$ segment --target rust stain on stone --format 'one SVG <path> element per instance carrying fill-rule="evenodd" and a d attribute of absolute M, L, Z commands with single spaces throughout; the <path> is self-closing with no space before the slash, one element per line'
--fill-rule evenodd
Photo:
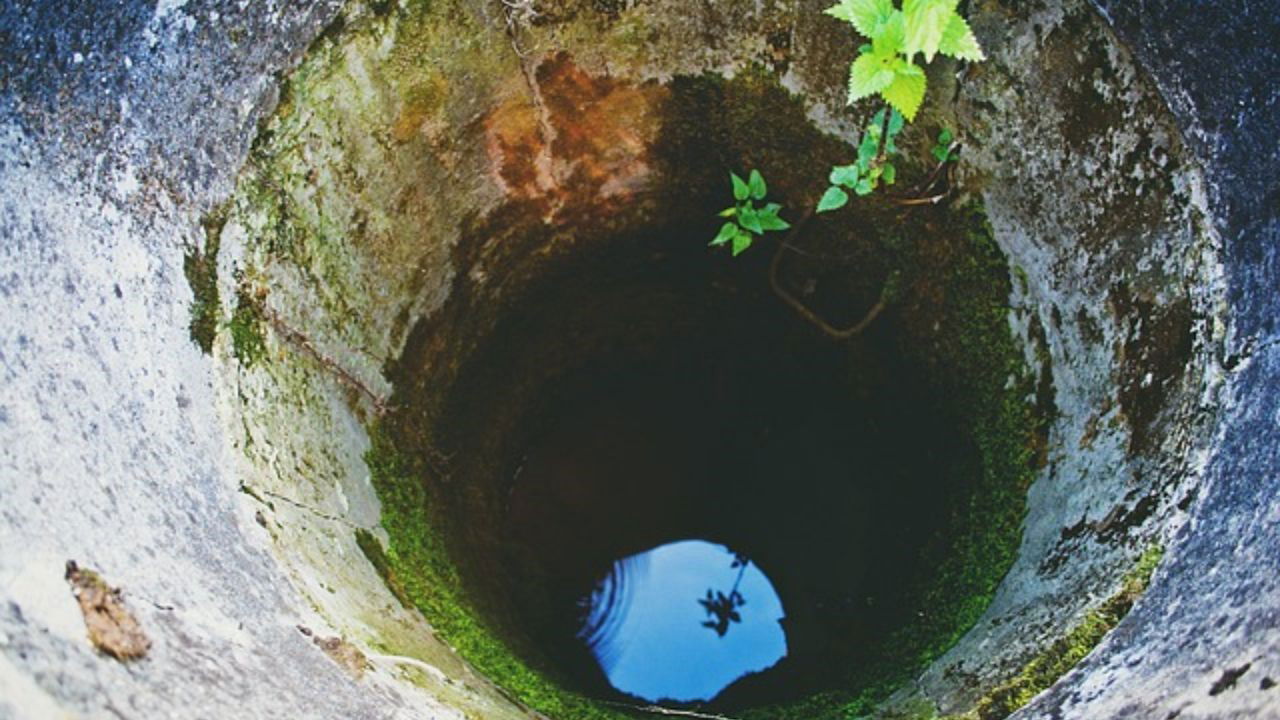
<path fill-rule="evenodd" d="M 560 208 L 606 205 L 631 198 L 649 186 L 653 170 L 650 150 L 660 125 L 658 110 L 668 91 L 657 83 L 633 84 L 585 72 L 564 52 L 543 61 L 533 73 L 531 91 L 494 109 L 486 119 L 486 141 L 495 180 L 511 198 L 540 201 L 554 217 Z"/>
<path fill-rule="evenodd" d="M 355 679 L 360 679 L 363 675 L 367 668 L 367 660 L 364 654 L 356 647 L 340 637 L 335 636 L 326 638 L 313 637 L 313 642 Z"/>
<path fill-rule="evenodd" d="M 491 166 L 495 171 L 495 179 L 508 195 L 527 198 L 539 196 L 549 191 L 552 181 L 545 164 L 541 159 L 544 154 L 537 108 L 523 99 L 502 104 L 491 113 L 486 122 L 486 142 Z"/>
<path fill-rule="evenodd" d="M 79 568 L 76 562 L 69 560 L 66 565 L 66 577 L 78 602 L 84 617 L 90 641 L 100 651 L 119 660 L 126 661 L 144 657 L 151 645 L 151 641 L 147 638 L 135 616 L 125 607 L 120 589 L 111 587 L 95 571 Z"/>
<path fill-rule="evenodd" d="M 296 629 L 303 635 L 311 639 L 312 643 L 322 650 L 335 662 L 357 680 L 362 677 L 368 668 L 368 660 L 361 650 L 340 636 L 322 637 L 315 634 L 310 628 L 299 624 Z"/>

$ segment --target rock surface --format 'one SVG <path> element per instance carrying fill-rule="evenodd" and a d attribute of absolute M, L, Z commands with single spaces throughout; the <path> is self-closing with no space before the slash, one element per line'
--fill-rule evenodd
<path fill-rule="evenodd" d="M 0 323 L 0 667 L 0 717 L 462 717 L 462 707 L 488 717 L 517 712 L 493 694 L 477 702 L 466 685 L 484 685 L 457 666 L 451 670 L 457 701 L 400 679 L 399 665 L 386 662 L 360 684 L 294 627 L 301 622 L 323 629 L 267 550 L 269 536 L 236 490 L 239 480 L 226 454 L 209 361 L 190 340 L 186 328 L 191 295 L 182 274 L 184 249 L 200 242 L 200 216 L 227 196 L 263 114 L 275 106 L 278 77 L 289 69 L 338 10 L 335 2 L 229 4 L 164 0 L 152 2 L 7 3 L 0 10 Z M 117 585 L 154 644 L 148 656 L 127 668 L 95 652 L 62 571 L 68 559 L 100 570 Z"/>
<path fill-rule="evenodd" d="M 1280 669 L 1280 529 L 1275 479 L 1280 473 L 1280 409 L 1274 389 L 1280 381 L 1280 356 L 1276 341 L 1277 281 L 1280 276 L 1280 171 L 1280 94 L 1271 80 L 1280 70 L 1280 54 L 1273 40 L 1280 31 L 1280 18 L 1264 3 L 1188 3 L 1156 0 L 1134 3 L 1100 2 L 1100 10 L 1131 48 L 1165 98 L 1188 143 L 1204 167 L 1213 222 L 1222 239 L 1231 332 L 1222 364 L 1231 372 L 1225 410 L 1213 436 L 1203 484 L 1188 521 L 1170 547 L 1169 557 L 1144 599 L 1108 639 L 1060 683 L 1029 706 L 1017 717 L 1246 718 L 1280 717 L 1280 701 L 1275 688 Z"/>

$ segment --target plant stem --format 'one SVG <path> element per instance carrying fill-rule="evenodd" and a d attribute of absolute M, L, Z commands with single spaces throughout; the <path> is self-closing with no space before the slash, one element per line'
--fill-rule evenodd
<path fill-rule="evenodd" d="M 883 160 L 885 156 L 885 150 L 888 140 L 888 125 L 893 112 L 893 109 L 887 102 L 884 107 L 884 115 L 881 124 L 881 134 L 878 147 L 876 159 L 878 161 Z"/>

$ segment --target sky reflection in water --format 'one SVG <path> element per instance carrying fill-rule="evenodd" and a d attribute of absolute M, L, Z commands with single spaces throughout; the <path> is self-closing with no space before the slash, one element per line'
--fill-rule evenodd
<path fill-rule="evenodd" d="M 741 676 L 770 668 L 787 654 L 786 636 L 779 622 L 784 616 L 781 601 L 769 580 L 755 565 L 721 545 L 698 540 L 686 540 L 668 544 L 618 561 L 590 598 L 587 619 L 578 636 L 588 644 L 612 685 L 620 691 L 650 701 L 696 702 L 710 700 Z"/>

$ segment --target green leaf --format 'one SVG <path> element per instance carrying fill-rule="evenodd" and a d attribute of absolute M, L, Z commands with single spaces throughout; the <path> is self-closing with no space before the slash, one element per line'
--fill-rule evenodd
<path fill-rule="evenodd" d="M 764 215 L 758 216 L 762 227 L 766 231 L 777 231 L 789 229 L 792 226 L 780 217 L 775 214 Z"/>
<path fill-rule="evenodd" d="M 894 9 L 892 0 L 843 0 L 838 4 L 826 10 L 827 14 L 852 24 L 859 34 L 869 38 L 874 38 L 879 32 L 881 26 Z"/>
<path fill-rule="evenodd" d="M 936 142 L 931 152 L 934 157 L 941 163 L 945 163 L 952 155 L 952 151 L 951 147 L 953 139 L 953 135 L 950 129 L 944 128 L 939 134 Z"/>
<path fill-rule="evenodd" d="M 894 78 L 894 73 L 886 59 L 878 54 L 870 53 L 865 53 L 858 56 L 852 64 L 850 70 L 848 94 L 848 103 L 852 104 L 860 99 L 882 91 L 890 85 Z"/>
<path fill-rule="evenodd" d="M 882 167 L 882 178 L 885 184 L 888 185 L 894 184 L 896 179 L 896 169 L 894 165 L 886 162 Z"/>
<path fill-rule="evenodd" d="M 874 183 L 880 178 L 883 172 L 883 168 L 879 166 L 877 167 L 873 167 L 868 174 L 868 178 Z"/>
<path fill-rule="evenodd" d="M 980 61 L 987 59 L 969 25 L 959 14 L 953 12 L 949 18 L 938 46 L 938 52 L 963 60 Z"/>
<path fill-rule="evenodd" d="M 926 79 L 923 70 L 911 63 L 904 63 L 903 67 L 896 73 L 893 83 L 882 92 L 883 97 L 908 120 L 913 120 L 923 100 L 926 87 Z"/>
<path fill-rule="evenodd" d="M 725 218 L 733 217 L 737 212 L 737 207 L 730 207 L 721 211 L 718 215 Z"/>
<path fill-rule="evenodd" d="M 829 182 L 833 185 L 842 185 L 851 188 L 856 184 L 861 174 L 859 168 L 855 163 L 850 165 L 833 167 L 829 176 Z"/>
<path fill-rule="evenodd" d="M 943 34 L 955 12 L 955 8 L 958 0 L 904 0 L 903 8 L 904 18 L 904 33 L 903 52 L 910 59 L 918 52 L 923 52 L 926 62 L 931 61 L 938 50 Z"/>
<path fill-rule="evenodd" d="M 730 175 L 733 188 L 733 193 L 736 200 L 743 201 L 749 197 L 750 193 L 749 187 L 745 181 L 735 173 L 731 172 Z"/>
<path fill-rule="evenodd" d="M 767 193 L 767 187 L 764 178 L 758 170 L 753 169 L 750 173 L 748 182 L 750 193 L 752 198 L 758 200 L 763 199 Z"/>
<path fill-rule="evenodd" d="M 736 257 L 751 246 L 753 239 L 749 234 L 740 231 L 732 238 L 732 255 Z"/>
<path fill-rule="evenodd" d="M 779 203 L 769 203 L 759 209 L 758 215 L 762 216 L 777 216 L 778 212 L 783 208 Z"/>
<path fill-rule="evenodd" d="M 841 0 L 840 2 L 824 10 L 824 13 L 829 15 L 839 20 L 847 22 L 852 24 L 854 22 L 853 15 L 853 0 Z"/>
<path fill-rule="evenodd" d="M 872 39 L 873 53 L 878 56 L 885 59 L 891 59 L 897 56 L 903 50 L 905 39 L 905 17 L 902 11 L 895 9 L 883 24 L 879 35 Z"/>
<path fill-rule="evenodd" d="M 863 137 L 858 149 L 857 165 L 864 174 L 869 169 L 879 150 L 878 134 L 869 131 L 864 133 Z"/>
<path fill-rule="evenodd" d="M 858 183 L 853 190 L 857 195 L 862 196 L 870 194 L 876 187 L 875 183 L 868 177 L 863 177 Z"/>
<path fill-rule="evenodd" d="M 817 212 L 826 212 L 838 209 L 844 206 L 849 200 L 849 196 L 845 191 L 838 187 L 833 186 L 828 188 L 820 200 L 817 207 Z"/>
<path fill-rule="evenodd" d="M 760 218 L 755 209 L 748 206 L 743 208 L 739 213 L 738 217 L 738 221 L 742 228 L 758 234 L 763 234 L 764 230 Z"/>
<path fill-rule="evenodd" d="M 737 225 L 732 222 L 726 222 L 709 245 L 716 246 L 724 244 L 734 237 L 739 230 Z"/>

